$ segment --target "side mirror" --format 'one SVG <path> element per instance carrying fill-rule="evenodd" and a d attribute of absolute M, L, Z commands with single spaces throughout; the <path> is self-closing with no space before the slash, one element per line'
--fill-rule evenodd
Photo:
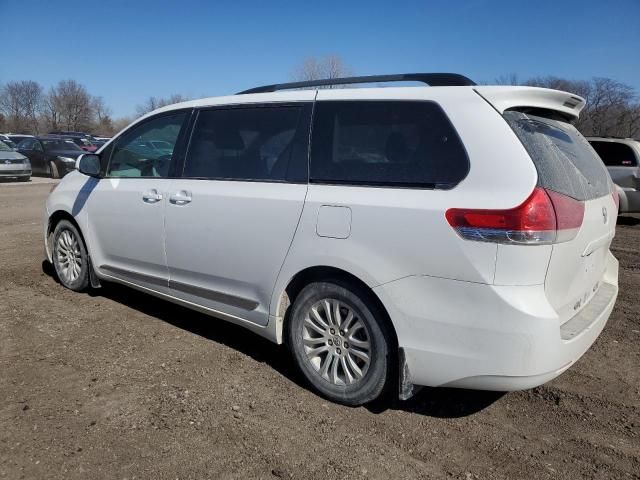
<path fill-rule="evenodd" d="M 99 177 L 100 175 L 101 164 L 99 155 L 93 154 L 83 154 L 78 157 L 76 163 L 76 167 L 79 172 L 92 177 Z"/>

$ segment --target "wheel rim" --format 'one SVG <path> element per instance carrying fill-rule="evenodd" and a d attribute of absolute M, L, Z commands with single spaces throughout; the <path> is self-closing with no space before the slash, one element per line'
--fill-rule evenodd
<path fill-rule="evenodd" d="M 56 245 L 56 255 L 58 267 L 58 273 L 66 283 L 73 283 L 80 277 L 83 262 L 79 242 L 74 233 L 69 230 L 64 230 L 59 236 Z"/>
<path fill-rule="evenodd" d="M 308 361 L 315 371 L 320 377 L 334 385 L 350 385 L 358 382 L 365 377 L 371 362 L 371 344 L 370 337 L 367 327 L 358 314 L 348 305 L 336 299 L 323 299 L 313 304 L 305 315 L 302 329 L 304 350 Z"/>

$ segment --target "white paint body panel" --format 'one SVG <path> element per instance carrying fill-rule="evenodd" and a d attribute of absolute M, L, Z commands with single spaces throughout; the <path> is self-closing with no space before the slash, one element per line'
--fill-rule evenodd
<path fill-rule="evenodd" d="M 191 194 L 192 201 L 185 205 L 166 204 L 166 251 L 170 280 L 256 302 L 258 306 L 251 310 L 232 306 L 186 292 L 173 290 L 172 294 L 187 301 L 200 303 L 206 307 L 241 317 L 263 326 L 268 322 L 269 304 L 276 279 L 291 243 L 302 211 L 307 185 L 294 184 L 177 179 L 172 181 L 170 194 L 185 189 Z"/>
<path fill-rule="evenodd" d="M 506 110 L 521 107 L 531 107 L 559 111 L 572 117 L 577 118 L 585 104 L 585 100 L 581 97 L 567 92 L 536 87 L 518 86 L 478 86 L 473 88 L 484 98 L 493 105 L 496 109 L 502 113 Z"/>
<path fill-rule="evenodd" d="M 577 275 L 585 248 L 605 231 L 588 222 L 575 241 L 553 246 L 509 246 L 463 240 L 448 224 L 444 215 L 448 208 L 508 209 L 523 203 L 537 183 L 537 171 L 523 146 L 500 114 L 505 109 L 524 105 L 551 108 L 577 115 L 581 105 L 572 108 L 562 105 L 572 94 L 528 87 L 415 87 L 405 88 L 335 89 L 244 95 L 201 100 L 165 107 L 151 114 L 186 107 L 305 100 L 404 100 L 435 101 L 443 108 L 461 138 L 471 163 L 468 175 L 452 190 L 439 190 L 172 179 L 124 180 L 118 185 L 92 181 L 77 172 L 66 176 L 47 201 L 47 216 L 61 210 L 72 214 L 86 237 L 94 265 L 111 262 L 196 288 L 214 291 L 255 302 L 255 309 L 230 306 L 186 291 L 139 284 L 135 286 L 156 295 L 242 325 L 274 341 L 281 342 L 286 287 L 297 273 L 314 266 L 334 267 L 354 275 L 371 288 L 389 313 L 414 384 L 510 390 L 538 385 L 561 373 L 587 350 L 606 323 L 617 293 L 617 263 L 608 250 L 610 238 L 593 251 L 600 260 L 589 275 Z M 611 285 L 614 293 L 583 330 L 568 342 L 561 339 L 561 324 L 571 317 L 568 307 L 585 285 L 597 280 Z M 159 204 L 145 205 L 140 197 L 147 188 L 157 188 L 164 197 Z M 185 205 L 170 204 L 169 196 L 179 191 L 187 191 L 193 200 Z M 587 208 L 586 215 L 592 215 L 608 201 L 602 198 Z M 85 188 L 88 181 L 98 183 L 93 190 Z M 114 279 L 98 269 L 98 277 Z"/>

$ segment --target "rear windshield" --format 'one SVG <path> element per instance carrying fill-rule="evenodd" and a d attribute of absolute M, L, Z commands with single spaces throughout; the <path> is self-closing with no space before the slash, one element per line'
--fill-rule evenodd
<path fill-rule="evenodd" d="M 504 117 L 521 141 L 535 164 L 539 178 L 537 183 L 541 186 L 581 201 L 591 200 L 612 193 L 612 183 L 603 163 L 588 142 L 573 125 L 567 122 L 517 111 L 506 111 Z"/>
<path fill-rule="evenodd" d="M 592 146 L 598 154 L 606 166 L 625 166 L 630 167 L 637 166 L 637 161 L 633 149 L 629 146 L 623 143 L 600 141 L 590 141 Z"/>

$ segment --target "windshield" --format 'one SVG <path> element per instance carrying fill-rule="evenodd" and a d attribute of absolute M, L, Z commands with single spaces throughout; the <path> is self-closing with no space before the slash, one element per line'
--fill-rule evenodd
<path fill-rule="evenodd" d="M 0 151 L 14 151 L 9 146 L 2 141 L 0 141 Z"/>
<path fill-rule="evenodd" d="M 612 192 L 612 183 L 605 167 L 595 151 L 573 125 L 565 121 L 517 111 L 506 111 L 504 117 L 521 141 L 535 164 L 539 178 L 539 185 L 581 201 L 599 198 Z"/>
<path fill-rule="evenodd" d="M 56 150 L 64 150 L 71 151 L 75 150 L 82 151 L 81 149 L 70 140 L 52 139 L 43 139 L 42 142 L 44 146 L 45 150 L 49 151 Z"/>

